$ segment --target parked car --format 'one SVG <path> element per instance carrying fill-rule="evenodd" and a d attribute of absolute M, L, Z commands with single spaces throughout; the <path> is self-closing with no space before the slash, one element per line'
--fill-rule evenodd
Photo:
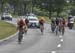
<path fill-rule="evenodd" d="M 8 13 L 3 13 L 1 17 L 1 20 L 11 20 L 12 22 L 12 15 Z"/>

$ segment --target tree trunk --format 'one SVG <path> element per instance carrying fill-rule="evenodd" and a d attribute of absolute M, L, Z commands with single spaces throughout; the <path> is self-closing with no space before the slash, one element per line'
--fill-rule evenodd
<path fill-rule="evenodd" d="M 15 4 L 14 7 L 14 13 L 13 13 L 15 16 L 15 10 L 16 12 Z"/>
<path fill-rule="evenodd" d="M 27 12 L 26 9 L 26 3 L 24 3 L 24 14 L 25 16 Z"/>
<path fill-rule="evenodd" d="M 2 2 L 1 5 L 1 11 L 3 14 L 3 8 L 4 10 L 3 6 L 4 2 Z"/>
<path fill-rule="evenodd" d="M 51 19 L 52 13 L 50 9 L 49 14 L 49 19 Z"/>
<path fill-rule="evenodd" d="M 60 12 L 58 10 L 57 12 L 57 17 L 61 16 L 60 15 Z"/>

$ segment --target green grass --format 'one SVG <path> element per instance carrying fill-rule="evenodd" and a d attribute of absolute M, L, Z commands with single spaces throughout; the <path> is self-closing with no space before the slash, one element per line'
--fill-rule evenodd
<path fill-rule="evenodd" d="M 0 39 L 3 39 L 15 33 L 16 31 L 16 27 L 14 25 L 1 21 L 0 22 Z"/>

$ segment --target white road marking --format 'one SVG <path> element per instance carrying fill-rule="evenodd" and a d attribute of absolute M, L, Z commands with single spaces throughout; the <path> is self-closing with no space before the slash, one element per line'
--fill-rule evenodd
<path fill-rule="evenodd" d="M 63 42 L 63 39 L 59 40 L 62 42 Z"/>
<path fill-rule="evenodd" d="M 61 47 L 61 44 L 58 44 L 57 46 L 58 48 Z"/>
<path fill-rule="evenodd" d="M 56 51 L 52 51 L 51 53 L 56 53 Z"/>
<path fill-rule="evenodd" d="M 59 36 L 59 38 L 62 38 L 64 36 Z"/>

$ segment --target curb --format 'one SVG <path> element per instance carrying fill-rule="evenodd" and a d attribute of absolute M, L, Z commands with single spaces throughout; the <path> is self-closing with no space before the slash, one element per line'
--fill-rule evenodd
<path fill-rule="evenodd" d="M 0 40 L 0 42 L 6 41 L 14 37 L 19 33 L 17 31 L 16 33 L 10 36 Z M 8 22 L 6 23 L 14 24 L 12 25 L 17 26 L 15 24 Z M 51 24 L 47 22 L 46 22 L 46 24 Z"/>
<path fill-rule="evenodd" d="M 0 42 L 8 40 L 12 38 L 17 35 L 18 32 L 16 32 L 16 33 L 10 36 L 0 40 Z"/>

